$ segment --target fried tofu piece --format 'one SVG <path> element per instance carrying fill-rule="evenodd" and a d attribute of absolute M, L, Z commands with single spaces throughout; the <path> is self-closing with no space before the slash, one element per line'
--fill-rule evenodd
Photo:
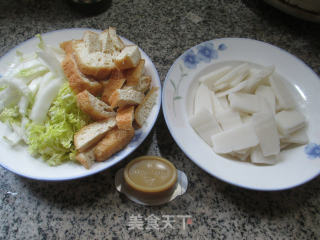
<path fill-rule="evenodd" d="M 125 76 L 126 74 L 127 81 L 126 85 L 129 86 L 137 86 L 139 83 L 140 78 L 143 76 L 144 72 L 145 60 L 143 59 L 141 59 L 136 67 L 127 70 Z"/>
<path fill-rule="evenodd" d="M 78 162 L 83 165 L 86 169 L 90 169 L 93 164 L 95 161 L 94 151 L 94 147 L 91 147 L 90 149 L 83 152 L 77 153 L 76 157 L 75 157 Z"/>
<path fill-rule="evenodd" d="M 75 147 L 78 152 L 83 152 L 85 151 L 94 145 L 102 139 L 106 134 L 109 131 L 113 128 L 116 127 L 116 119 L 113 117 L 106 120 L 101 121 L 92 123 L 80 129 L 74 136 L 74 143 Z"/>
<path fill-rule="evenodd" d="M 118 70 L 115 71 L 114 70 L 109 79 L 104 85 L 103 91 L 102 95 L 101 100 L 108 104 L 110 104 L 109 99 L 112 94 L 115 90 L 120 89 L 124 84 L 126 80 L 122 72 Z"/>
<path fill-rule="evenodd" d="M 60 48 L 62 48 L 66 54 L 73 54 L 73 41 L 78 41 L 76 40 L 68 40 L 70 41 L 65 41 L 61 43 L 60 44 Z"/>
<path fill-rule="evenodd" d="M 112 55 L 104 53 L 100 51 L 93 51 L 94 47 L 92 46 L 89 48 L 85 41 L 78 41 L 73 43 L 74 56 L 79 69 L 83 74 L 91 76 L 96 79 L 103 80 L 109 76 L 110 74 L 116 67 L 113 61 Z"/>
<path fill-rule="evenodd" d="M 118 110 L 117 113 L 116 117 L 117 127 L 120 129 L 129 130 L 133 128 L 132 124 L 134 117 L 134 106 L 129 106 Z"/>
<path fill-rule="evenodd" d="M 119 36 L 117 35 L 116 30 L 115 28 L 111 27 L 108 28 L 101 33 L 100 32 L 99 40 L 100 38 L 102 48 L 102 52 L 106 53 L 111 54 L 114 56 L 117 56 L 125 46 L 125 45 Z"/>
<path fill-rule="evenodd" d="M 111 129 L 113 130 L 108 131 L 104 138 L 97 144 L 94 150 L 94 154 L 97 161 L 101 162 L 106 160 L 110 157 L 115 153 L 121 150 L 126 147 L 129 142 L 130 142 L 134 135 L 134 130 L 133 128 L 129 130 L 125 130 L 117 128 Z"/>
<path fill-rule="evenodd" d="M 91 31 L 85 31 L 82 38 L 85 44 L 85 46 L 88 50 L 89 53 L 100 52 L 101 52 L 102 48 L 101 47 L 101 43 L 99 39 L 99 34 Z"/>
<path fill-rule="evenodd" d="M 104 102 L 97 98 L 91 94 L 86 90 L 84 90 L 84 91 L 78 94 L 77 95 L 77 102 L 80 109 L 87 114 L 94 120 L 101 120 L 106 119 L 110 117 L 114 117 L 116 114 L 110 106 Z"/>
<path fill-rule="evenodd" d="M 151 111 L 156 102 L 158 94 L 158 87 L 153 87 L 147 94 L 140 105 L 136 108 L 135 115 L 135 120 L 139 127 L 143 127 L 142 126 L 147 119 L 150 114 Z"/>
<path fill-rule="evenodd" d="M 118 69 L 114 69 L 116 70 L 113 70 L 109 78 L 110 79 L 120 79 L 125 78 L 125 74 L 123 73 L 124 72 Z"/>
<path fill-rule="evenodd" d="M 118 55 L 114 58 L 114 62 L 117 67 L 118 68 L 122 70 L 127 69 L 129 69 L 137 66 L 138 65 L 141 58 L 141 55 L 139 49 L 136 45 L 129 45 L 122 49 L 122 50 L 119 55 Z"/>
<path fill-rule="evenodd" d="M 87 90 L 94 95 L 97 95 L 101 93 L 102 89 L 102 84 L 97 81 L 91 78 L 89 78 L 80 72 L 74 58 L 72 54 L 67 54 L 62 63 L 62 68 L 67 78 L 68 78 L 70 87 L 76 94 L 85 90 Z M 67 45 L 66 48 L 68 48 Z M 70 50 L 65 50 L 68 51 Z"/>
<path fill-rule="evenodd" d="M 143 76 L 141 77 L 140 78 L 138 84 L 133 88 L 136 90 L 144 93 L 150 88 L 151 80 L 151 76 Z"/>
<path fill-rule="evenodd" d="M 109 99 L 109 101 L 111 105 L 112 108 L 116 108 L 117 107 L 121 108 L 128 105 L 137 105 L 141 103 L 144 97 L 144 94 L 135 90 L 131 88 L 127 88 L 125 89 L 118 89 L 113 92 Z"/>

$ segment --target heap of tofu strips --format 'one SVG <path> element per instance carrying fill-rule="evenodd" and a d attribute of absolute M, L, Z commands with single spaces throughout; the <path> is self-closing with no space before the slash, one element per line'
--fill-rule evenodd
<path fill-rule="evenodd" d="M 81 40 L 72 40 L 61 43 L 60 47 L 65 51 L 66 55 L 62 63 L 62 67 L 72 90 L 76 94 L 78 106 L 82 111 L 90 116 L 93 122 L 79 130 L 74 136 L 74 142 L 77 152 L 76 159 L 85 167 L 89 169 L 95 161 L 103 161 L 122 149 L 130 142 L 134 135 L 135 129 L 141 127 L 146 120 L 156 100 L 158 88 L 154 87 L 150 87 L 151 81 L 151 77 L 144 74 L 145 60 L 141 58 L 139 48 L 135 45 L 125 45 L 117 34 L 115 29 L 111 27 L 100 33 L 86 31 Z"/>
<path fill-rule="evenodd" d="M 247 63 L 240 63 L 235 66 L 225 65 L 208 74 L 199 77 L 199 86 L 196 92 L 194 102 L 193 115 L 189 120 L 190 124 L 202 139 L 213 148 L 215 153 L 228 156 L 244 161 L 248 160 L 256 164 L 274 164 L 278 162 L 280 150 L 284 149 L 290 145 L 305 144 L 308 142 L 305 126 L 306 122 L 305 118 L 297 109 L 295 101 L 285 82 L 279 75 L 275 74 L 275 66 L 261 67 L 253 67 Z"/>

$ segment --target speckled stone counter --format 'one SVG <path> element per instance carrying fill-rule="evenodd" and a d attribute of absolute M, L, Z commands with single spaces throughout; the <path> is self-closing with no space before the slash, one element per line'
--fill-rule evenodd
<path fill-rule="evenodd" d="M 121 163 L 102 173 L 83 179 L 66 182 L 40 182 L 20 177 L 0 167 L 0 239 L 309 239 L 320 239 L 320 181 L 319 177 L 295 189 L 277 192 L 259 192 L 242 189 L 225 183 L 210 176 L 195 165 L 179 148 L 169 133 L 161 113 L 154 128 L 141 147 Z M 37 34 L 64 28 L 84 27 L 104 29 L 110 26 L 116 27 L 119 34 L 138 44 L 153 60 L 163 82 L 167 72 L 176 58 L 187 49 L 201 42 L 211 39 L 225 37 L 241 37 L 257 39 L 276 45 L 299 57 L 305 62 L 319 75 L 320 69 L 320 44 L 319 39 L 320 25 L 299 20 L 286 15 L 270 7 L 261 1 L 237 0 L 160 1 L 146 0 L 114 0 L 108 9 L 99 14 L 88 16 L 71 9 L 67 2 L 62 0 L 44 1 L 28 0 L 0 1 L 0 56 L 18 44 Z M 135 204 L 117 192 L 113 184 L 116 171 L 132 158 L 145 154 L 161 155 L 174 163 L 177 168 L 186 172 L 189 178 L 189 187 L 187 193 L 168 204 L 157 207 L 146 207 Z M 159 228 L 149 229 L 145 226 L 148 220 L 158 223 Z"/>

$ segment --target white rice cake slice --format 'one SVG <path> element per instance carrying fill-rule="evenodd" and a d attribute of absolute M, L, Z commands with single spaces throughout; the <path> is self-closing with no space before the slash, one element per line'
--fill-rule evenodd
<path fill-rule="evenodd" d="M 267 156 L 276 155 L 280 153 L 280 141 L 276 123 L 273 116 L 274 115 L 262 113 L 256 113 L 252 115 L 252 120 L 257 137 L 258 137 L 260 146 L 263 156 Z"/>
<path fill-rule="evenodd" d="M 229 155 L 238 159 L 242 161 L 244 161 L 250 156 L 251 152 L 251 150 L 249 149 L 245 149 L 243 150 L 237 151 L 229 153 Z"/>
<path fill-rule="evenodd" d="M 229 84 L 226 82 L 222 82 L 224 83 L 219 83 L 221 84 L 213 86 L 212 85 L 211 90 L 216 92 L 223 91 L 227 90 L 229 88 Z"/>
<path fill-rule="evenodd" d="M 222 131 L 217 121 L 213 115 L 207 109 L 203 108 L 197 112 L 197 114 L 189 119 L 189 123 L 198 134 L 207 144 L 212 145 L 211 139 L 211 135 L 212 136 Z"/>
<path fill-rule="evenodd" d="M 212 103 L 212 97 L 211 95 L 212 93 L 205 84 L 200 84 L 197 90 L 194 102 L 194 112 L 193 114 L 195 115 L 204 108 L 208 110 L 211 114 L 213 112 Z"/>
<path fill-rule="evenodd" d="M 260 147 L 256 147 L 251 151 L 250 158 L 252 163 L 260 164 L 273 165 L 279 162 L 279 153 L 278 155 L 264 156 L 263 155 L 261 150 Z"/>
<path fill-rule="evenodd" d="M 237 77 L 249 71 L 249 64 L 247 63 L 242 63 L 234 68 L 226 74 L 221 78 L 214 82 L 213 86 L 217 86 L 223 83 L 228 83 L 228 84 Z"/>
<path fill-rule="evenodd" d="M 246 69 L 238 74 L 239 75 L 235 77 L 229 84 L 231 88 L 235 87 L 236 86 L 240 83 L 245 79 L 246 79 L 250 72 L 248 67 L 247 69 L 246 67 Z"/>
<path fill-rule="evenodd" d="M 277 125 L 278 128 L 281 133 L 286 136 L 304 127 L 306 123 L 303 114 L 295 110 L 287 110 L 289 111 L 283 110 L 275 115 L 275 118 Z"/>
<path fill-rule="evenodd" d="M 249 81 L 245 80 L 235 86 L 231 88 L 221 92 L 217 93 L 218 98 L 219 97 L 223 97 L 229 95 L 229 94 L 237 92 L 245 88 L 248 82 Z"/>
<path fill-rule="evenodd" d="M 284 82 L 285 81 L 281 79 L 281 77 L 272 75 L 269 79 L 270 84 L 273 91 L 278 101 L 280 109 L 291 109 L 295 108 L 296 104 L 295 105 L 295 100 L 292 95 L 288 88 Z"/>
<path fill-rule="evenodd" d="M 252 94 L 244 93 L 236 92 L 238 93 L 233 93 L 228 96 L 228 97 L 230 104 L 231 107 L 236 110 L 247 113 L 254 113 L 259 111 L 260 107 L 260 96 L 259 96 Z"/>
<path fill-rule="evenodd" d="M 249 92 L 253 92 L 257 85 L 270 76 L 274 73 L 275 67 L 273 66 L 269 66 L 267 67 L 263 67 L 262 69 L 251 73 L 248 78 L 247 77 L 248 83 L 246 87 L 245 86 L 245 91 Z"/>
<path fill-rule="evenodd" d="M 274 93 L 271 87 L 263 85 L 259 85 L 256 90 L 255 93 L 256 95 L 260 96 L 265 99 L 271 108 L 274 114 L 276 110 L 276 98 Z"/>
<path fill-rule="evenodd" d="M 241 125 L 242 123 L 242 121 L 239 112 L 237 112 L 231 109 L 230 109 L 223 111 L 216 114 L 216 117 L 221 126 L 223 130 L 228 130 L 236 127 Z"/>
<path fill-rule="evenodd" d="M 302 144 L 300 145 L 307 144 L 309 141 L 308 136 L 306 132 L 306 128 L 303 128 L 287 136 L 283 136 L 285 137 L 281 138 L 281 142 L 286 143 Z"/>
<path fill-rule="evenodd" d="M 259 144 L 259 140 L 255 132 L 253 125 L 251 123 L 247 123 L 239 126 L 217 134 L 211 137 L 213 148 L 213 149 L 216 153 L 223 154 L 229 153 L 253 147 Z"/>
<path fill-rule="evenodd" d="M 233 68 L 230 66 L 225 66 L 218 69 L 200 77 L 198 80 L 199 82 L 204 84 L 206 85 L 211 89 L 213 85 L 217 80 L 221 78 Z"/>
<path fill-rule="evenodd" d="M 228 100 L 226 96 L 222 97 L 218 97 L 218 99 L 220 102 L 224 110 L 226 110 L 230 109 L 230 106 Z"/>
<path fill-rule="evenodd" d="M 260 100 L 259 105 L 260 105 L 258 113 L 262 113 L 269 114 L 273 116 L 275 115 L 275 114 L 274 110 L 270 107 L 270 105 L 267 100 L 262 97 L 260 97 Z"/>
<path fill-rule="evenodd" d="M 230 109 L 230 107 L 228 101 L 226 97 L 217 97 L 217 96 L 212 90 L 211 92 L 211 96 L 213 111 L 214 114 L 216 115 L 220 113 Z"/>

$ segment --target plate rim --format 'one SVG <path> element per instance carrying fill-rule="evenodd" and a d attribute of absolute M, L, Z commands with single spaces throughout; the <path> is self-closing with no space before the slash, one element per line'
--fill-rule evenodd
<path fill-rule="evenodd" d="M 205 171 L 208 174 L 214 177 L 219 180 L 232 185 L 238 187 L 250 190 L 271 192 L 274 191 L 281 191 L 291 189 L 302 185 L 306 183 L 311 181 L 319 176 L 320 176 L 320 171 L 316 174 L 305 180 L 296 184 L 284 187 L 274 188 L 262 188 L 247 186 L 246 185 L 233 182 L 218 176 L 207 169 L 203 165 L 199 164 L 199 161 L 196 161 L 185 151 L 176 135 L 173 134 L 172 126 L 171 126 L 167 115 L 167 110 L 164 103 L 165 99 L 167 85 L 169 81 L 169 76 L 173 70 L 175 66 L 187 52 L 199 46 L 210 42 L 219 41 L 223 42 L 223 40 L 249 41 L 258 42 L 259 44 L 263 44 L 281 51 L 290 56 L 293 57 L 305 67 L 312 72 L 313 75 L 319 79 L 318 75 L 313 71 L 311 67 L 307 65 L 304 61 L 287 51 L 281 48 L 270 43 L 254 39 L 249 38 L 227 37 L 225 38 L 216 38 L 199 43 L 187 49 L 177 57 L 171 66 L 166 75 L 165 79 L 163 83 L 162 99 L 161 101 L 164 118 L 170 133 L 181 150 L 189 159 L 201 169 Z"/>
<path fill-rule="evenodd" d="M 83 178 L 88 177 L 106 170 L 121 162 L 136 150 L 142 144 L 152 131 L 157 120 L 158 119 L 162 103 L 162 87 L 160 77 L 158 71 L 151 58 L 135 43 L 120 35 L 119 36 L 120 38 L 128 42 L 128 43 L 137 45 L 139 49 L 146 57 L 151 63 L 151 68 L 156 71 L 154 72 L 156 76 L 155 82 L 158 84 L 158 89 L 159 93 L 158 94 L 159 104 L 157 104 L 156 112 L 154 120 L 150 124 L 150 128 L 147 134 L 142 137 L 139 144 L 138 144 L 133 148 L 128 151 L 123 157 L 123 158 L 113 162 L 108 166 L 98 169 L 86 172 L 77 176 L 66 178 L 59 178 L 49 177 L 47 178 L 30 176 L 30 175 L 22 173 L 13 169 L 0 161 L 0 166 L 9 171 L 19 176 L 29 179 L 40 181 L 54 182 L 69 181 Z M 62 29 L 57 29 L 52 31 L 42 32 L 40 33 L 42 37 L 50 37 L 51 34 L 68 31 L 76 31 L 83 32 L 87 30 L 98 32 L 102 32 L 103 30 L 96 29 L 92 28 L 64 28 Z M 36 39 L 36 36 L 33 37 L 21 42 L 12 48 L 7 51 L 4 55 L 0 56 L 0 62 L 7 56 L 18 49 L 22 45 L 27 44 L 27 43 Z M 56 166 L 49 166 L 53 168 Z"/>
<path fill-rule="evenodd" d="M 306 10 L 302 8 L 297 7 L 288 3 L 284 1 L 274 0 L 264 0 L 264 2 L 265 2 L 276 9 L 293 17 L 295 17 L 301 20 L 317 23 L 320 23 L 320 13 L 313 12 Z"/>

